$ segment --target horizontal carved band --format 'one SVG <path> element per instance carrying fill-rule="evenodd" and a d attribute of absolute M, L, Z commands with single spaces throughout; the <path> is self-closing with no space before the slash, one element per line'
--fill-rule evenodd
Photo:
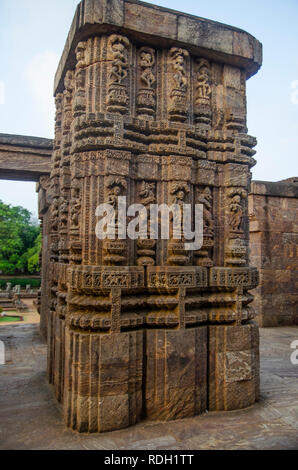
<path fill-rule="evenodd" d="M 83 267 L 69 267 L 68 272 L 68 277 L 69 285 L 71 290 L 82 290 L 86 291 L 99 290 L 109 290 L 113 288 L 132 289 L 144 287 L 144 272 L 143 268 L 133 267 L 101 267 L 85 266 Z"/>
<path fill-rule="evenodd" d="M 229 268 L 215 267 L 210 270 L 210 287 L 244 287 L 250 289 L 257 287 L 259 283 L 259 274 L 257 268 Z"/>
<path fill-rule="evenodd" d="M 184 267 L 182 270 L 181 268 L 169 267 L 159 268 L 161 267 L 150 267 L 148 269 L 147 280 L 149 288 L 163 288 L 172 289 L 183 287 L 187 288 L 204 287 L 208 287 L 208 282 L 207 269 L 202 267 Z"/>

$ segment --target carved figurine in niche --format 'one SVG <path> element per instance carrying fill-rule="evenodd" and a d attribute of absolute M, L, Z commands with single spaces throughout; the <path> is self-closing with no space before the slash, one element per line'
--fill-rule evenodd
<path fill-rule="evenodd" d="M 72 120 L 72 109 L 73 87 L 73 72 L 69 70 L 66 74 L 64 81 L 65 90 L 64 93 L 64 110 L 63 129 L 64 133 L 68 133 L 69 130 L 71 126 Z"/>
<path fill-rule="evenodd" d="M 188 51 L 178 48 L 172 48 L 170 51 L 170 62 L 172 70 L 171 77 L 170 89 L 172 90 L 170 94 L 170 99 L 169 110 L 170 118 L 175 121 L 179 121 L 183 122 L 186 118 L 188 113 L 188 109 L 186 93 L 188 87 L 187 68 L 187 63 L 186 61 L 189 56 Z"/>
<path fill-rule="evenodd" d="M 84 68 L 86 65 L 86 58 L 85 56 L 87 45 L 85 42 L 79 42 L 76 48 L 76 52 L 75 50 L 77 63 L 77 68 Z"/>
<path fill-rule="evenodd" d="M 144 234 L 145 238 L 140 237 L 137 242 L 137 264 L 140 266 L 144 266 L 155 265 L 156 247 L 156 241 L 151 239 L 147 239 L 147 236 L 150 231 L 150 218 L 147 227 L 147 233 Z M 156 190 L 156 183 L 152 182 L 142 181 L 141 187 L 139 193 L 140 201 L 148 210 L 150 207 L 150 205 L 156 203 L 156 198 L 155 194 Z"/>
<path fill-rule="evenodd" d="M 67 200 L 63 197 L 61 198 L 60 211 L 60 224 L 61 228 L 62 228 L 66 227 L 68 219 L 68 204 Z"/>
<path fill-rule="evenodd" d="M 199 192 L 198 197 L 197 199 L 198 203 L 203 205 L 203 209 L 204 229 L 204 235 L 213 235 L 214 231 L 214 222 L 212 212 L 212 208 L 213 198 L 211 188 L 207 187 L 202 190 L 204 191 Z"/>
<path fill-rule="evenodd" d="M 142 67 L 143 71 L 141 76 L 141 80 L 147 87 L 148 88 L 152 88 L 152 87 L 156 80 L 154 75 L 152 72 L 152 68 L 154 67 L 155 63 L 155 52 L 153 49 L 149 48 L 143 47 L 140 52 L 140 66 Z"/>
<path fill-rule="evenodd" d="M 185 58 L 189 55 L 187 51 L 180 49 L 174 48 L 171 52 L 173 71 L 174 69 L 174 75 L 173 77 L 175 81 L 176 87 L 177 89 L 185 92 L 187 88 L 187 84 L 186 67 Z"/>
<path fill-rule="evenodd" d="M 55 106 L 56 110 L 55 119 L 55 148 L 60 145 L 61 139 L 61 131 L 62 113 L 63 101 L 63 97 L 62 93 L 60 93 L 56 95 L 55 100 Z"/>
<path fill-rule="evenodd" d="M 151 204 L 155 203 L 156 199 L 155 194 L 155 183 L 143 181 L 142 183 L 141 190 L 139 194 L 142 201 L 142 204 L 146 207 L 150 205 Z"/>
<path fill-rule="evenodd" d="M 110 84 L 115 84 L 113 83 L 121 84 L 123 80 L 128 76 L 127 68 L 128 62 L 127 53 L 127 49 L 126 49 L 129 45 L 129 41 L 126 37 L 118 36 L 114 35 L 110 40 L 110 45 L 112 53 L 112 66 L 110 74 Z"/>
<path fill-rule="evenodd" d="M 210 67 L 209 62 L 204 59 L 200 59 L 198 63 L 196 75 L 196 82 L 195 86 L 196 90 L 195 95 L 195 121 L 201 124 L 210 125 L 211 123 L 211 96 L 210 73 Z"/>
<path fill-rule="evenodd" d="M 174 183 L 172 186 L 171 193 L 173 197 L 173 203 L 179 205 L 182 210 L 185 203 L 185 200 L 189 192 L 189 188 L 187 184 L 185 183 Z"/>
<path fill-rule="evenodd" d="M 242 232 L 242 222 L 244 213 L 241 201 L 246 198 L 247 194 L 245 190 L 231 190 L 229 193 L 230 200 L 229 207 L 230 211 L 229 222 L 230 230 L 233 232 Z"/>
<path fill-rule="evenodd" d="M 115 220 L 117 223 L 118 219 L 118 200 L 119 196 L 123 196 L 127 188 L 127 184 L 126 180 L 122 177 L 118 176 L 110 176 L 107 181 L 106 186 L 108 189 L 108 191 L 106 203 L 111 205 L 114 209 L 115 213 Z"/>
<path fill-rule="evenodd" d="M 168 245 L 168 264 L 173 265 L 185 265 L 189 263 L 189 258 L 185 251 L 184 245 L 185 241 L 183 233 L 183 217 L 185 216 L 184 211 L 184 204 L 186 204 L 187 197 L 190 191 L 187 182 L 176 182 L 172 183 L 170 193 L 172 197 L 172 204 L 178 205 L 180 209 L 181 219 L 181 225 L 180 227 L 176 225 L 173 214 L 171 214 L 171 228 L 170 239 Z"/>
<path fill-rule="evenodd" d="M 140 117 L 152 119 L 152 117 L 154 114 L 156 106 L 156 98 L 155 91 L 153 87 L 156 81 L 156 78 L 153 72 L 155 64 L 155 50 L 148 47 L 144 47 L 140 49 L 139 57 L 140 63 L 141 73 L 140 77 L 141 87 L 138 94 L 138 113 Z"/>
<path fill-rule="evenodd" d="M 52 218 L 52 229 L 56 231 L 57 229 L 58 231 L 59 213 L 59 199 L 57 198 L 55 198 L 53 202 L 52 209 L 52 214 L 51 212 Z"/>
<path fill-rule="evenodd" d="M 172 203 L 179 206 L 181 214 L 181 226 L 183 222 L 184 206 L 185 203 L 186 205 L 186 200 L 187 196 L 190 191 L 188 186 L 187 183 L 173 183 L 172 186 L 171 191 L 172 199 Z M 172 220 L 173 222 L 173 217 Z"/>
<path fill-rule="evenodd" d="M 86 72 L 86 59 L 85 55 L 87 46 L 85 42 L 81 42 L 77 45 L 76 52 L 76 57 L 77 61 L 75 75 L 75 86 L 74 109 L 75 116 L 80 115 L 85 109 L 85 94 Z"/>
<path fill-rule="evenodd" d="M 108 43 L 108 59 L 111 63 L 108 79 L 109 90 L 108 91 L 108 112 L 118 112 L 122 113 L 125 112 L 128 102 L 128 96 L 126 86 L 124 82 L 128 75 L 128 67 L 129 63 L 128 58 L 128 50 L 130 42 L 126 37 L 114 34 L 115 35 L 110 36 Z"/>
<path fill-rule="evenodd" d="M 73 226 L 78 226 L 79 224 L 79 220 L 81 208 L 81 204 L 80 200 L 76 200 L 74 201 L 73 201 L 71 209 L 71 221 Z"/>
<path fill-rule="evenodd" d="M 210 102 L 211 91 L 210 80 L 210 73 L 209 64 L 206 60 L 201 60 L 199 63 L 197 74 L 197 97 L 196 102 L 197 104 L 201 104 L 203 103 L 208 105 Z"/>

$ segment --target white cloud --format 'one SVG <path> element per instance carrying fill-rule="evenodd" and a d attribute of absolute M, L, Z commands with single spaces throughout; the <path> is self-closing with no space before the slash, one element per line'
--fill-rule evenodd
<path fill-rule="evenodd" d="M 54 51 L 45 51 L 34 56 L 25 69 L 25 76 L 32 93 L 39 106 L 41 112 L 48 126 L 52 128 L 53 126 L 55 110 L 54 111 L 53 90 L 54 78 L 57 67 L 58 67 L 59 57 Z"/>

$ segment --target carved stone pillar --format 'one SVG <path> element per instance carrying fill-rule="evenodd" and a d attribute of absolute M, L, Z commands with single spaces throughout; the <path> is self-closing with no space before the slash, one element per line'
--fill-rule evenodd
<path fill-rule="evenodd" d="M 50 275 L 48 267 L 50 263 L 49 258 L 49 241 L 48 237 L 49 231 L 49 210 L 50 202 L 48 193 L 50 180 L 48 176 L 42 176 L 36 186 L 36 191 L 38 194 L 38 212 L 41 223 L 42 249 L 40 253 L 39 260 L 41 271 L 41 282 L 40 293 L 38 299 L 38 309 L 40 316 L 40 331 L 44 340 L 47 340 L 48 328 L 49 305 L 50 293 L 49 287 L 50 283 Z"/>
<path fill-rule="evenodd" d="M 251 405 L 257 400 L 259 383 L 258 338 L 249 291 L 258 284 L 258 272 L 248 264 L 248 236 L 247 199 L 256 140 L 246 134 L 246 108 L 245 83 L 261 66 L 261 46 L 255 38 L 240 30 L 136 1 L 114 0 L 112 10 L 104 0 L 82 2 L 83 8 L 79 8 L 56 77 L 56 136 L 49 190 L 51 197 L 49 237 L 51 249 L 48 371 L 58 399 L 62 401 L 67 426 L 82 432 L 103 432 L 132 425 L 144 417 L 167 420 L 188 417 L 210 410 L 229 410 Z M 118 206 L 119 198 L 126 201 L 127 208 L 132 204 L 142 205 L 140 222 L 149 216 L 152 204 L 183 207 L 189 204 L 193 215 L 196 204 L 201 204 L 204 218 L 203 246 L 199 250 L 185 251 L 185 238 L 179 238 L 179 227 L 171 217 L 168 239 L 160 237 L 161 219 L 157 210 L 158 234 L 154 233 L 152 220 L 132 239 L 125 234 L 132 217 L 124 218 Z M 98 237 L 98 206 L 104 203 L 114 209 L 116 233 L 105 239 Z M 113 224 L 109 221 L 107 231 L 112 234 Z"/>

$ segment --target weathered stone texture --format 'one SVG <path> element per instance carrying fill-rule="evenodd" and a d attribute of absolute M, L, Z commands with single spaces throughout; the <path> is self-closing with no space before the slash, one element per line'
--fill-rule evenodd
<path fill-rule="evenodd" d="M 0 134 L 0 179 L 10 180 L 30 181 L 34 181 L 38 182 L 41 177 L 50 174 L 50 167 L 53 144 L 53 140 L 42 138 L 16 135 Z"/>
<path fill-rule="evenodd" d="M 214 411 L 239 409 L 247 407 L 259 399 L 259 333 L 257 325 L 252 322 L 244 325 L 231 327 L 222 325 L 209 327 L 209 375 L 208 379 L 209 389 L 209 410 Z"/>
<path fill-rule="evenodd" d="M 248 194 L 256 139 L 246 134 L 246 80 L 260 67 L 260 44 L 248 34 L 231 27 L 130 0 L 80 2 L 56 77 L 56 134 L 47 197 L 50 204 L 50 221 L 48 237 L 50 250 L 50 298 L 48 316 L 48 374 L 58 400 L 62 401 L 67 425 L 81 432 L 102 432 L 135 424 L 141 417 L 169 420 L 195 415 L 207 409 L 231 409 L 250 405 L 257 399 L 258 367 L 256 328 L 250 322 L 254 316 L 249 291 L 258 285 L 258 270 L 249 266 Z M 128 205 L 135 203 L 142 204 L 147 214 L 151 204 L 202 204 L 204 211 L 204 237 L 202 250 L 186 251 L 183 240 L 178 240 L 172 222 L 169 240 L 148 239 L 149 229 L 137 239 L 97 239 L 95 231 L 97 222 L 96 207 L 106 202 L 117 209 L 118 196 L 126 196 Z M 207 339 L 215 331 L 223 331 L 229 341 L 222 346 Z M 230 397 L 218 408 L 212 403 L 212 386 L 221 397 L 228 393 Z M 208 357 L 215 365 L 208 389 Z M 198 33 L 188 37 L 188 26 Z M 118 228 L 124 226 L 116 213 Z M 243 340 L 236 343 L 237 331 Z M 222 363 L 226 374 L 222 379 Z"/>
<path fill-rule="evenodd" d="M 147 345 L 146 352 L 146 414 L 150 419 L 161 420 L 169 420 L 187 418 L 204 412 L 207 408 L 207 326 L 184 330 L 148 330 L 146 334 Z"/>
<path fill-rule="evenodd" d="M 249 196 L 250 230 L 250 239 L 251 261 L 253 265 L 258 267 L 260 274 L 260 284 L 254 292 L 255 297 L 254 305 L 258 314 L 257 319 L 259 325 L 264 327 L 275 326 L 282 326 L 298 324 L 298 283 L 298 227 L 297 223 L 298 217 L 298 186 L 297 179 L 293 178 L 288 181 L 274 183 L 257 181 L 253 182 L 251 194 Z"/>

